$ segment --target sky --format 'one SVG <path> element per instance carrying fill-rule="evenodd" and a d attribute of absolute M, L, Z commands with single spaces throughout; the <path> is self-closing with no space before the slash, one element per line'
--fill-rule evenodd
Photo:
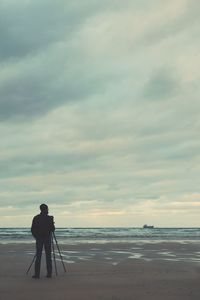
<path fill-rule="evenodd" d="M 158 227 L 199 226 L 200 200 L 200 50 L 200 2 L 196 0 L 100 0 L 75 0 L 71 1 L 57 0 L 0 0 L 0 7 L 0 159 L 0 227 L 30 227 L 33 216 L 39 213 L 39 204 L 46 203 L 49 207 L 49 213 L 55 216 L 56 227 L 83 227 L 120 226 L 139 227 L 146 223 Z"/>

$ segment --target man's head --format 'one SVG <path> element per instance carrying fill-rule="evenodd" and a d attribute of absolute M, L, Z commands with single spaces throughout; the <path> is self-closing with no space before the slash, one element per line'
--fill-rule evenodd
<path fill-rule="evenodd" d="M 41 204 L 40 207 L 41 213 L 46 214 L 48 214 L 48 206 L 45 204 Z"/>

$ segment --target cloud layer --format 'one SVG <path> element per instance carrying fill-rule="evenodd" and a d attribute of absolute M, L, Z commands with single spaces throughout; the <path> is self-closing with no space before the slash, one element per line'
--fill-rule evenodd
<path fill-rule="evenodd" d="M 200 109 L 199 68 L 200 58 L 199 51 L 199 20 L 200 4 L 194 0 L 160 1 L 113 1 L 75 0 L 70 3 L 61 1 L 51 1 L 7 0 L 0 3 L 0 31 L 1 35 L 0 56 L 0 193 L 2 226 L 28 226 L 40 203 L 44 202 L 48 203 L 57 220 L 58 226 L 140 226 L 144 223 L 153 223 L 158 226 L 199 226 L 198 217 L 200 198 L 199 180 L 200 170 L 199 113 Z M 174 217 L 169 220 L 169 213 Z"/>

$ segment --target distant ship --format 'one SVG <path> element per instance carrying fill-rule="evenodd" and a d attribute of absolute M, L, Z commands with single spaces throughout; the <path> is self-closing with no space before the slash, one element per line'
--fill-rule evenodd
<path fill-rule="evenodd" d="M 154 228 L 154 226 L 145 224 L 143 227 L 144 228 L 146 228 L 150 229 Z"/>

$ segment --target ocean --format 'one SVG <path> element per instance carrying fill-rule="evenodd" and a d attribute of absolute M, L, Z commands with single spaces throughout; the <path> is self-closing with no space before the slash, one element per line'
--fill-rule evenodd
<path fill-rule="evenodd" d="M 95 243 L 126 242 L 140 241 L 146 242 L 158 241 L 194 241 L 198 242 L 200 239 L 200 228 L 155 228 L 151 229 L 135 228 L 118 228 L 56 228 L 55 234 L 59 242 L 63 244 L 84 243 Z M 9 243 L 30 243 L 35 242 L 31 234 L 30 228 L 0 228 L 0 243 L 6 244 Z"/>

